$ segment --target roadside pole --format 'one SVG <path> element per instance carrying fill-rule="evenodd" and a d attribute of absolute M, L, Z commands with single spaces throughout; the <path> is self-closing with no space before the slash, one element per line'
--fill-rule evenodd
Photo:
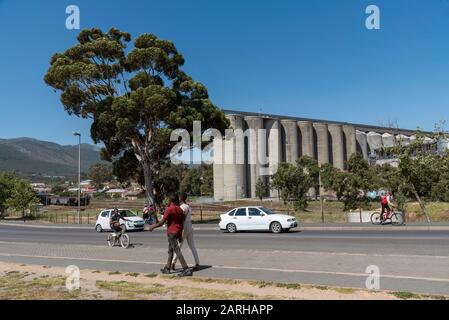
<path fill-rule="evenodd" d="M 326 223 L 325 222 L 324 215 L 324 203 L 323 194 L 321 192 L 323 189 L 321 182 L 321 174 L 319 174 L 319 181 L 320 199 L 320 204 L 321 216 L 322 224 Z"/>
<path fill-rule="evenodd" d="M 78 147 L 78 199 L 77 216 L 78 224 L 80 224 L 80 206 L 81 188 L 81 184 L 80 186 L 81 180 L 80 174 L 81 168 L 81 134 L 77 132 L 74 132 L 73 134 L 74 136 L 78 136 L 79 140 Z"/>

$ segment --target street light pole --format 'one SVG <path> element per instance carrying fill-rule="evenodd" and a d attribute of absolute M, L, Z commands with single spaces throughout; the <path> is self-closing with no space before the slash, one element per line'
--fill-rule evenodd
<path fill-rule="evenodd" d="M 81 143 L 81 134 L 77 132 L 74 132 L 73 134 L 74 136 L 78 136 L 79 140 L 78 147 L 78 201 L 77 216 L 78 224 L 80 224 L 80 207 L 81 187 Z"/>

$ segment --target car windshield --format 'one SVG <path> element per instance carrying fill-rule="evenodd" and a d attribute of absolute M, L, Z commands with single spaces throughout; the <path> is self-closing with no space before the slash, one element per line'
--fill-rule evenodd
<path fill-rule="evenodd" d="M 268 215 L 271 215 L 276 214 L 276 213 L 267 208 L 263 207 L 259 209 L 261 210 Z"/>
<path fill-rule="evenodd" d="M 122 217 L 135 217 L 136 215 L 136 214 L 129 210 L 120 210 L 120 213 Z"/>

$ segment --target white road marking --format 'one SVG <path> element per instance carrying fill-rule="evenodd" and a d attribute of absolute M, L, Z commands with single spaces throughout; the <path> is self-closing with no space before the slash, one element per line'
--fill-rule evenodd
<path fill-rule="evenodd" d="M 330 275 L 361 277 L 367 277 L 367 273 L 354 273 L 344 272 L 322 271 L 316 270 L 294 269 L 264 268 L 256 267 L 244 267 L 232 266 L 218 265 L 211 268 L 219 269 L 238 270 L 261 271 L 291 273 L 325 274 Z M 86 258 L 64 257 L 33 255 L 18 254 L 0 253 L 0 256 L 11 257 L 39 258 L 46 259 L 72 260 L 85 261 L 110 262 L 130 264 L 164 265 L 164 262 L 137 261 L 129 260 L 100 259 Z M 449 283 L 449 279 L 443 278 L 420 277 L 412 276 L 391 275 L 385 274 L 387 275 L 381 275 L 381 278 L 416 280 L 435 282 L 440 282 Z"/>
<path fill-rule="evenodd" d="M 320 255 L 343 256 L 377 257 L 384 257 L 389 258 L 393 257 L 402 258 L 411 258 L 434 259 L 432 258 L 441 259 L 449 259 L 449 256 L 428 255 L 406 254 L 393 254 L 395 253 L 387 254 L 365 253 L 344 252 L 340 252 L 318 251 L 310 251 L 268 250 L 269 252 L 273 253 L 286 254 L 290 255 L 294 254 L 296 255 L 300 254 L 309 255 Z M 24 245 L 33 246 L 39 243 L 33 242 L 25 242 L 3 241 L 0 240 L 0 244 L 19 245 Z M 267 250 L 239 249 L 233 249 L 232 252 L 266 253 Z M 97 244 L 76 244 L 77 247 L 90 248 L 105 248 L 105 245 Z M 210 251 L 216 252 L 219 251 L 229 251 L 229 249 L 198 249 L 205 252 Z M 166 247 L 161 247 L 159 248 L 154 248 L 157 250 L 166 251 Z M 139 246 L 138 249 L 147 249 L 147 246 Z M 58 246 L 72 246 L 74 245 L 68 244 L 62 244 Z M 53 243 L 44 243 L 44 245 L 53 245 Z"/>

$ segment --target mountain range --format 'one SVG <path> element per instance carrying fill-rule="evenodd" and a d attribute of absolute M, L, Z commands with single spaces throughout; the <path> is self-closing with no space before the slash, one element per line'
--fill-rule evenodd
<path fill-rule="evenodd" d="M 0 170 L 14 172 L 20 175 L 27 176 L 37 175 L 38 176 L 63 176 L 68 177 L 77 175 L 78 171 L 78 145 L 60 145 L 52 142 L 42 141 L 31 138 L 15 138 L 13 139 L 0 139 Z M 81 171 L 86 173 L 93 164 L 101 162 L 100 157 L 100 148 L 96 146 L 88 144 L 81 144 Z"/>

